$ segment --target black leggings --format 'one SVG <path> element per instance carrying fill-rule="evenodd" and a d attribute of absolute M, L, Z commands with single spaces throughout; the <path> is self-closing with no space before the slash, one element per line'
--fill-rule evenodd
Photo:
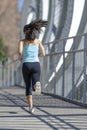
<path fill-rule="evenodd" d="M 40 71 L 41 71 L 40 67 L 40 63 L 38 62 L 25 62 L 27 63 L 23 63 L 22 70 L 22 72 L 24 80 L 26 87 L 26 96 L 31 95 L 32 95 L 32 88 L 34 91 L 34 87 L 33 87 L 37 81 L 40 81 Z"/>

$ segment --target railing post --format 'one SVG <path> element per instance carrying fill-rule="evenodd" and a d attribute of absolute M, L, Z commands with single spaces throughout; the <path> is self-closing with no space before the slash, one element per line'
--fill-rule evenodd
<path fill-rule="evenodd" d="M 87 89 L 86 91 L 87 87 L 87 51 L 84 51 L 84 79 L 83 92 L 83 102 L 86 103 L 86 95 Z M 87 36 L 84 36 L 84 49 L 87 49 Z"/>
<path fill-rule="evenodd" d="M 2 69 L 3 65 L 2 67 L 2 62 L 0 62 L 0 73 L 1 71 L 0 80 L 0 87 L 2 87 L 2 80 L 3 82 L 2 77 L 2 71 L 3 67 Z"/>
<path fill-rule="evenodd" d="M 4 85 L 4 62 L 2 60 L 2 88 Z"/>
<path fill-rule="evenodd" d="M 75 52 L 73 52 L 72 57 L 72 99 L 75 99 Z M 74 51 L 75 47 L 75 42 L 74 44 L 75 38 L 73 38 L 73 48 L 72 48 Z"/>
<path fill-rule="evenodd" d="M 10 63 L 9 65 L 10 59 L 8 57 L 8 61 L 7 64 L 8 62 L 7 67 L 7 85 L 9 88 L 10 84 Z"/>
<path fill-rule="evenodd" d="M 63 40 L 63 63 L 62 76 L 62 96 L 64 96 L 64 88 L 65 82 L 64 84 L 65 78 L 65 40 Z"/>
<path fill-rule="evenodd" d="M 12 64 L 12 69 L 11 67 L 12 71 L 12 75 L 11 73 L 12 76 L 12 79 L 11 84 L 13 87 L 14 83 L 14 61 Z"/>
<path fill-rule="evenodd" d="M 4 66 L 3 71 L 4 74 L 3 75 L 3 83 L 5 88 L 6 86 L 6 68 L 4 64 L 3 68 Z"/>

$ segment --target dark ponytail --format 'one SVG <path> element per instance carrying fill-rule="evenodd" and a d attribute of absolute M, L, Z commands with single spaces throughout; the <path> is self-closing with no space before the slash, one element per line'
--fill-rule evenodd
<path fill-rule="evenodd" d="M 37 20 L 33 21 L 29 24 L 25 25 L 23 31 L 25 35 L 25 39 L 30 41 L 35 40 L 36 37 L 35 32 L 41 33 L 40 32 L 43 30 L 40 28 L 45 27 L 46 27 L 47 23 L 47 21 L 43 20 L 39 19 L 41 20 Z"/>

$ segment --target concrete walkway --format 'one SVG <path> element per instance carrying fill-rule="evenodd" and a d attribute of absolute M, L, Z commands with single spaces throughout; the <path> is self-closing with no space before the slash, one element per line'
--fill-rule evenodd
<path fill-rule="evenodd" d="M 33 98 L 34 102 L 35 112 L 36 113 L 32 114 L 28 112 L 28 108 L 25 96 L 25 91 L 23 88 L 13 87 L 8 87 L 10 88 L 5 89 L 7 88 L 0 89 L 0 130 L 87 130 L 87 109 L 83 108 L 80 107 L 70 103 L 54 98 L 50 96 L 44 95 L 36 96 L 34 93 Z"/>

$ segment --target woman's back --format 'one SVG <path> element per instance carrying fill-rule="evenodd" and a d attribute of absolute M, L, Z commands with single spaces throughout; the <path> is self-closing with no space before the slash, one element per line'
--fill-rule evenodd
<path fill-rule="evenodd" d="M 25 44 L 24 42 L 23 51 L 23 58 L 22 56 L 23 60 L 23 64 L 25 62 L 39 62 L 38 54 L 39 50 L 39 45 L 34 43 L 31 44 L 30 42 L 29 44 L 27 43 Z"/>

